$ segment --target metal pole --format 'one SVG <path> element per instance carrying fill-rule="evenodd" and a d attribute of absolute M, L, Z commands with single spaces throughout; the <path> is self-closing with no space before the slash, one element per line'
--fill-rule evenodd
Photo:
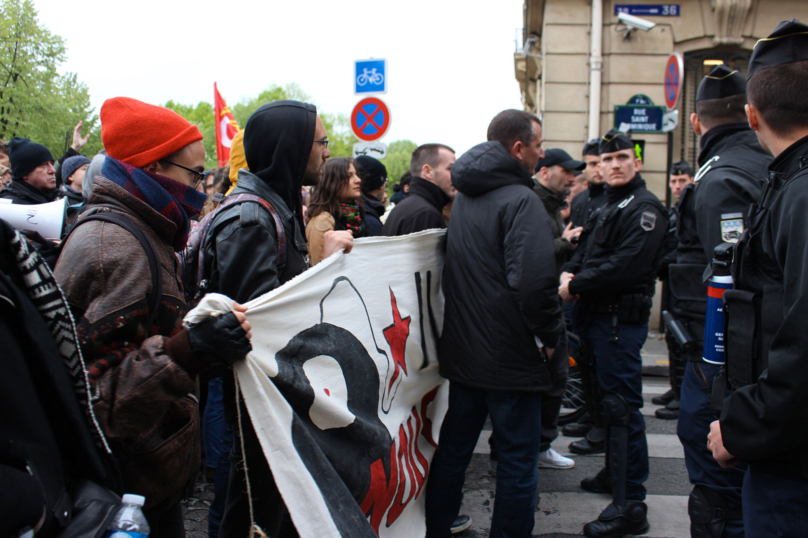
<path fill-rule="evenodd" d="M 588 120 L 588 133 L 587 140 L 600 137 L 600 108 L 601 92 L 602 70 L 602 43 L 603 17 L 602 0 L 592 0 L 591 54 L 590 59 L 589 115 Z"/>

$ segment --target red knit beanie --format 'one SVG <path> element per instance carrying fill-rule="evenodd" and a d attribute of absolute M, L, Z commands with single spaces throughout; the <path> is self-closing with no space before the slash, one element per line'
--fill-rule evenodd
<path fill-rule="evenodd" d="M 105 101 L 100 112 L 102 127 L 102 142 L 109 156 L 135 167 L 141 168 L 168 156 L 196 141 L 202 140 L 203 136 L 196 125 L 192 124 L 176 113 L 163 107 L 147 104 L 134 99 L 123 97 L 116 97 Z"/>

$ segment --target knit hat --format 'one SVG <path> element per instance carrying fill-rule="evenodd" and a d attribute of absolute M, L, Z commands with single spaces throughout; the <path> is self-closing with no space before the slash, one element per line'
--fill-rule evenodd
<path fill-rule="evenodd" d="M 61 166 L 61 174 L 65 182 L 68 182 L 71 176 L 83 165 L 88 165 L 92 162 L 88 157 L 81 155 L 76 155 L 65 160 Z"/>
<path fill-rule="evenodd" d="M 13 137 L 9 143 L 9 156 L 12 174 L 12 179 L 20 181 L 31 173 L 36 168 L 44 163 L 54 161 L 51 152 L 44 146 L 30 141 L 29 139 L 20 137 Z"/>
<path fill-rule="evenodd" d="M 232 139 L 230 151 L 230 163 L 229 177 L 232 185 L 231 190 L 236 186 L 238 175 L 238 170 L 242 168 L 248 169 L 244 148 L 243 140 L 244 138 L 244 129 L 240 129 Z"/>
<path fill-rule="evenodd" d="M 109 156 L 139 169 L 164 158 L 197 141 L 202 140 L 203 136 L 196 125 L 192 124 L 176 113 L 163 107 L 148 104 L 134 99 L 123 97 L 117 97 L 105 101 L 99 114 L 102 124 L 102 142 Z"/>
<path fill-rule="evenodd" d="M 370 156 L 360 155 L 355 160 L 357 173 L 361 179 L 361 189 L 364 194 L 375 190 L 383 186 L 388 179 L 388 175 L 385 165 L 378 160 Z"/>

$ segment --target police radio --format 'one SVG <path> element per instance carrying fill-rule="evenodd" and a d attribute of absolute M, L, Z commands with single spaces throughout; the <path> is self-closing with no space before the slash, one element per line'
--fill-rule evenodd
<path fill-rule="evenodd" d="M 711 264 L 712 273 L 708 283 L 704 340 L 703 359 L 706 363 L 721 365 L 725 364 L 725 353 L 724 338 L 725 320 L 722 299 L 725 291 L 733 288 L 733 280 L 731 274 L 731 267 L 735 243 L 724 243 L 714 248 L 714 257 Z"/>

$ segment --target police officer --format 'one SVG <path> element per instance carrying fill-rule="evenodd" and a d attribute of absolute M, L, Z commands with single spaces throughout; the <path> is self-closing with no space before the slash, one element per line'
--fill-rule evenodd
<path fill-rule="evenodd" d="M 707 291 L 702 279 L 705 269 L 712 258 L 715 247 L 723 243 L 736 243 L 743 229 L 749 206 L 760 197 L 766 167 L 772 159 L 761 147 L 749 126 L 743 111 L 747 101 L 745 80 L 739 73 L 722 65 L 716 67 L 701 81 L 696 97 L 696 111 L 690 119 L 695 133 L 701 135 L 701 149 L 698 159 L 700 167 L 695 184 L 685 187 L 680 198 L 680 217 L 677 232 L 679 242 L 676 263 L 669 268 L 673 313 L 694 339 L 681 350 L 687 362 L 681 387 L 681 399 L 677 432 L 685 450 L 685 461 L 690 481 L 694 486 L 688 502 L 692 537 L 743 537 L 741 514 L 741 492 L 743 469 L 723 469 L 713 460 L 703 438 L 709 431 L 709 425 L 717 416 L 711 405 L 710 393 L 720 366 L 703 360 L 704 327 Z"/>
<path fill-rule="evenodd" d="M 724 400 L 720 420 L 712 423 L 707 446 L 722 467 L 731 467 L 744 460 L 749 464 L 743 483 L 743 518 L 747 537 L 772 536 L 805 536 L 808 532 L 808 227 L 805 222 L 808 205 L 808 102 L 805 92 L 808 75 L 808 26 L 795 20 L 781 23 L 769 37 L 757 42 L 748 66 L 746 115 L 762 146 L 776 158 L 769 164 L 767 180 L 759 202 L 750 209 L 749 225 L 736 246 L 732 270 L 736 289 L 724 293 L 727 322 L 725 335 L 727 380 L 734 392 Z"/>
<path fill-rule="evenodd" d="M 595 377 L 591 370 L 594 366 L 591 362 L 591 350 L 577 304 L 572 304 L 571 316 L 573 330 L 580 340 L 579 363 L 582 369 L 582 378 L 590 405 L 590 412 L 577 423 L 565 425 L 563 429 L 564 436 L 585 438 L 571 443 L 568 448 L 575 454 L 594 454 L 604 452 L 605 433 L 600 406 L 600 392 Z M 583 148 L 582 157 L 586 165 L 583 172 L 588 184 L 587 189 L 574 198 L 571 204 L 570 220 L 573 226 L 583 226 L 584 229 L 578 239 L 576 255 L 561 270 L 571 273 L 577 273 L 580 268 L 587 239 L 594 228 L 597 221 L 596 215 L 606 203 L 605 184 L 599 168 L 600 160 L 599 151 L 600 139 L 596 138 L 586 143 Z"/>
<path fill-rule="evenodd" d="M 588 337 L 594 353 L 597 378 L 602 391 L 604 416 L 607 424 L 607 466 L 596 477 L 585 479 L 581 484 L 587 491 L 612 493 L 613 501 L 596 520 L 585 525 L 584 535 L 596 538 L 621 536 L 646 532 L 648 528 L 644 483 L 647 478 L 649 465 L 644 421 L 639 409 L 643 406 L 640 350 L 646 339 L 657 271 L 661 257 L 661 249 L 668 227 L 667 212 L 656 196 L 647 190 L 639 173 L 642 163 L 637 157 L 633 142 L 623 133 L 612 129 L 600 143 L 600 168 L 606 183 L 607 205 L 599 212 L 596 225 L 588 241 L 580 270 L 576 274 L 562 273 L 559 293 L 567 302 L 579 295 L 581 307 L 588 317 Z"/>
<path fill-rule="evenodd" d="M 671 311 L 669 272 L 669 266 L 676 262 L 676 249 L 678 242 L 676 231 L 679 218 L 679 202 L 682 190 L 689 184 L 693 183 L 695 174 L 686 159 L 672 164 L 669 174 L 669 185 L 672 197 L 675 198 L 675 204 L 669 208 L 669 230 L 664 243 L 664 254 L 658 275 L 663 284 L 663 290 L 661 304 L 663 311 Z M 666 406 L 655 411 L 655 417 L 665 420 L 673 420 L 678 418 L 679 412 L 681 386 L 684 373 L 686 360 L 683 354 L 683 349 L 676 341 L 671 331 L 666 331 L 665 338 L 669 354 L 669 377 L 672 389 L 661 395 L 651 399 L 653 404 Z"/>

